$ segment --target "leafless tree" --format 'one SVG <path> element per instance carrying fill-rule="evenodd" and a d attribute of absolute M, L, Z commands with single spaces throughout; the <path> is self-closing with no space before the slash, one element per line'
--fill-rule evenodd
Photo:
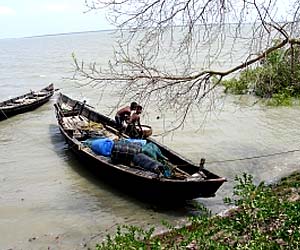
<path fill-rule="evenodd" d="M 89 12 L 104 8 L 111 23 L 115 25 L 120 34 L 115 55 L 106 69 L 99 68 L 95 62 L 89 64 L 81 63 L 74 56 L 74 61 L 76 69 L 75 77 L 89 84 L 95 83 L 99 85 L 120 82 L 121 97 L 126 97 L 142 100 L 145 104 L 150 102 L 165 108 L 171 108 L 176 111 L 177 126 L 181 126 L 190 110 L 208 100 L 213 101 L 217 87 L 223 78 L 255 64 L 269 53 L 277 49 L 299 42 L 299 18 L 300 0 L 279 1 L 275 0 L 213 0 L 88 0 L 84 0 Z M 222 65 L 218 65 L 220 55 L 225 56 L 231 63 L 226 62 Z M 233 52 L 238 50 L 245 52 L 237 58 Z M 278 42 L 274 45 L 275 38 Z"/>

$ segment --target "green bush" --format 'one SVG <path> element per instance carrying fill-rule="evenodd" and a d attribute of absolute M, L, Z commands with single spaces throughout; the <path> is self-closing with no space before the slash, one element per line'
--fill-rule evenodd
<path fill-rule="evenodd" d="M 258 186 L 254 185 L 251 175 L 244 174 L 240 177 L 236 177 L 236 184 L 234 188 L 234 198 L 225 198 L 224 203 L 236 206 L 236 208 L 229 211 L 226 216 L 210 216 L 210 212 L 203 208 L 203 212 L 200 216 L 191 218 L 191 225 L 178 229 L 174 229 L 169 233 L 161 236 L 151 237 L 153 229 L 146 231 L 136 227 L 128 226 L 124 226 L 118 229 L 116 234 L 113 239 L 108 235 L 107 240 L 96 246 L 97 250 L 112 249 L 175 249 L 208 249 L 296 249 L 300 249 L 300 198 L 299 194 L 300 180 L 300 174 L 292 175 L 291 180 L 285 179 L 278 185 L 274 186 L 267 186 L 262 183 Z"/>
<path fill-rule="evenodd" d="M 300 91 L 300 51 L 299 47 L 295 47 L 292 54 L 291 48 L 286 49 L 282 48 L 272 52 L 265 57 L 261 62 L 262 63 L 254 68 L 248 68 L 242 71 L 237 79 L 235 78 L 229 80 L 225 80 L 222 82 L 225 88 L 225 92 L 236 94 L 241 94 L 254 93 L 256 96 L 264 98 L 274 98 L 275 100 L 269 104 L 274 105 L 291 105 L 291 97 L 299 97 Z M 293 53 L 293 59 L 291 56 Z"/>

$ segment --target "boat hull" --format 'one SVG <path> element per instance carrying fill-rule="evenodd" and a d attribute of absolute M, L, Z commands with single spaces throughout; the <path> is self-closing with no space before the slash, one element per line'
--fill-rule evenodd
<path fill-rule="evenodd" d="M 43 97 L 39 98 L 34 101 L 30 103 L 21 103 L 17 105 L 9 107 L 6 104 L 17 100 L 23 98 L 23 99 L 32 94 L 30 93 L 26 94 L 0 103 L 0 114 L 0 121 L 4 120 L 16 115 L 34 110 L 41 106 L 50 100 L 54 93 L 54 89 L 52 84 L 50 84 L 50 85 L 42 90 L 40 91 L 45 91 L 45 95 Z"/>
<path fill-rule="evenodd" d="M 104 160 L 82 149 L 82 145 L 70 132 L 65 130 L 62 121 L 64 117 L 58 106 L 59 102 L 55 104 L 56 110 L 56 114 L 58 122 L 59 128 L 69 146 L 70 150 L 81 160 L 83 167 L 89 169 L 104 181 L 121 190 L 136 195 L 141 198 L 151 201 L 168 202 L 177 202 L 202 197 L 212 197 L 226 180 L 225 178 L 216 175 L 205 169 L 200 169 L 207 177 L 207 179 L 200 180 L 184 179 L 180 180 L 168 178 L 162 178 L 156 175 L 150 177 L 130 170 L 124 168 L 120 165 L 116 165 L 108 160 Z M 173 161 L 172 162 L 182 166 L 187 165 L 186 171 L 190 171 L 190 173 L 195 173 L 199 170 L 199 166 L 194 165 L 184 158 L 173 151 L 155 141 L 149 137 L 148 142 L 154 143 L 159 146 L 163 154 Z M 104 117 L 102 121 L 105 125 L 107 122 L 109 126 L 113 126 L 113 120 L 90 109 L 81 112 L 87 114 L 88 117 L 94 121 L 101 122 L 95 118 Z M 68 115 L 72 115 L 69 111 Z M 139 170 L 144 172 L 146 170 Z"/>

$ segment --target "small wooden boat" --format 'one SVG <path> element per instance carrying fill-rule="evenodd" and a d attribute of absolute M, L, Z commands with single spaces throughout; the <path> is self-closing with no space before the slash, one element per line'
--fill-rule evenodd
<path fill-rule="evenodd" d="M 54 93 L 54 88 L 53 84 L 49 84 L 48 86 L 36 92 L 37 91 L 32 91 L 23 95 L 14 98 L 1 102 L 0 103 L 0 120 L 4 120 L 12 116 L 19 114 L 36 109 L 37 108 L 47 102 L 51 97 Z"/>
<path fill-rule="evenodd" d="M 112 138 L 116 141 L 123 137 L 129 137 L 117 131 L 115 121 L 108 117 L 97 112 L 91 108 L 84 102 L 74 100 L 60 93 L 56 103 L 54 104 L 59 128 L 73 152 L 85 163 L 85 167 L 90 168 L 99 174 L 104 180 L 122 188 L 138 194 L 148 199 L 164 201 L 169 200 L 190 200 L 199 197 L 209 197 L 214 196 L 216 192 L 226 179 L 215 174 L 204 168 L 204 159 L 199 166 L 186 159 L 172 150 L 150 137 L 146 139 L 147 143 L 151 143 L 155 144 L 173 167 L 174 174 L 170 177 L 165 177 L 144 169 L 127 164 L 116 163 L 109 157 L 97 154 L 89 147 L 86 144 L 87 139 L 91 138 L 98 133 L 105 133 L 106 136 Z"/>

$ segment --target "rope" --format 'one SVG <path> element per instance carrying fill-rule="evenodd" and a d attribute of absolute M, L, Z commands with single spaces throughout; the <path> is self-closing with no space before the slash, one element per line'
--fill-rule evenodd
<path fill-rule="evenodd" d="M 270 157 L 283 154 L 291 153 L 295 152 L 299 152 L 300 150 L 300 149 L 293 149 L 295 150 L 290 150 L 286 151 L 278 152 L 262 155 L 249 157 L 241 158 L 231 159 L 216 161 L 209 161 L 205 163 L 207 164 L 219 163 L 230 162 L 238 161 L 249 160 L 263 158 Z"/>

